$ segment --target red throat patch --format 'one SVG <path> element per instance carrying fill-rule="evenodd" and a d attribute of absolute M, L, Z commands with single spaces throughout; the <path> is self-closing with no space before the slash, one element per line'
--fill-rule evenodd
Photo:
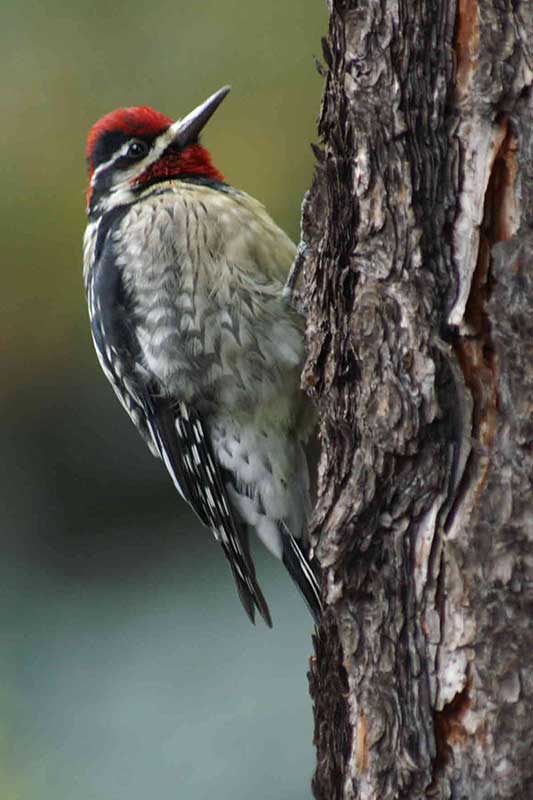
<path fill-rule="evenodd" d="M 182 176 L 196 176 L 223 182 L 225 178 L 212 163 L 208 150 L 199 144 L 191 144 L 180 151 L 170 148 L 155 162 L 150 165 L 133 183 L 138 184 L 144 184 L 152 181 Z"/>

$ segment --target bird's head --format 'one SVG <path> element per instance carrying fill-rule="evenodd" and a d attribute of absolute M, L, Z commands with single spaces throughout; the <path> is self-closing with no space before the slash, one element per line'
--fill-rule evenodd
<path fill-rule="evenodd" d="M 89 177 L 87 196 L 88 214 L 100 213 L 133 200 L 138 192 L 147 186 L 169 178 L 200 177 L 223 182 L 223 176 L 213 165 L 208 151 L 200 145 L 198 139 L 200 132 L 230 90 L 227 85 L 214 94 L 185 117 L 175 122 L 170 118 L 146 106 L 117 109 L 98 120 L 90 130 L 87 141 L 86 154 Z"/>

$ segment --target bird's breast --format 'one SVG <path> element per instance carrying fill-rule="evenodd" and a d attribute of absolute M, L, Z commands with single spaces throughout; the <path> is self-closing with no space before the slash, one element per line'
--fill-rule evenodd
<path fill-rule="evenodd" d="M 230 404 L 235 407 L 254 401 L 265 402 L 280 390 L 289 375 L 297 379 L 303 356 L 302 324 L 295 312 L 287 307 L 282 297 L 282 283 L 263 271 L 258 254 L 263 246 L 253 242 L 261 235 L 259 222 L 255 231 L 238 224 L 240 210 L 218 198 L 175 193 L 162 195 L 131 209 L 114 236 L 117 266 L 122 272 L 124 284 L 133 300 L 136 332 L 146 368 L 158 381 L 165 392 L 189 401 Z"/>

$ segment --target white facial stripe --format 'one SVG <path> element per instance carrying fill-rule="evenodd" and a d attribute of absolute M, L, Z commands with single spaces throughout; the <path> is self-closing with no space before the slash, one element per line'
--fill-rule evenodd
<path fill-rule="evenodd" d="M 115 186 L 110 187 L 110 191 L 114 192 L 118 190 L 133 177 L 142 173 L 153 163 L 159 159 L 162 154 L 172 142 L 176 134 L 176 127 L 179 123 L 179 121 L 171 126 L 157 137 L 150 151 L 144 159 L 137 161 L 133 164 L 131 169 L 121 171 L 120 178 Z M 110 159 L 97 167 L 94 171 L 91 181 L 91 186 L 94 187 L 99 175 L 113 165 L 117 160 L 126 155 L 130 144 L 134 137 L 127 141 Z"/>
<path fill-rule="evenodd" d="M 91 180 L 91 184 L 93 187 L 99 174 L 104 171 L 110 166 L 119 158 L 125 155 L 129 146 L 130 142 L 124 143 L 118 152 L 117 152 L 106 162 L 100 165 L 94 170 L 93 175 Z"/>
<path fill-rule="evenodd" d="M 174 123 L 162 133 L 158 137 L 155 141 L 154 149 L 157 153 L 158 158 L 170 144 L 171 144 L 175 137 L 176 133 L 176 125 L 180 124 L 180 121 Z"/>

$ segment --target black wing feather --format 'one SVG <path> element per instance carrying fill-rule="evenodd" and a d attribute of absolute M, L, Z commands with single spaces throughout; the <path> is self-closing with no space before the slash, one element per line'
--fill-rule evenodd
<path fill-rule="evenodd" d="M 130 299 L 125 291 L 120 272 L 114 260 L 109 234 L 127 212 L 127 207 L 114 210 L 104 215 L 100 221 L 95 246 L 94 266 L 89 274 L 86 288 L 92 336 L 99 362 L 115 393 L 150 448 L 155 454 L 155 445 L 145 412 L 145 406 L 143 398 L 144 386 L 140 376 L 142 372 L 139 347 L 131 325 L 132 312 Z"/>
<path fill-rule="evenodd" d="M 155 432 L 162 457 L 170 473 L 179 485 L 181 493 L 204 524 L 211 528 L 216 538 L 220 543 L 230 565 L 242 604 L 250 619 L 254 621 L 254 609 L 257 609 L 268 625 L 272 625 L 268 607 L 257 581 L 254 565 L 250 555 L 245 527 L 235 519 L 222 478 L 220 468 L 213 454 L 210 442 L 201 416 L 183 402 L 176 403 L 164 398 L 157 398 L 152 394 L 150 398 L 151 425 Z"/>

